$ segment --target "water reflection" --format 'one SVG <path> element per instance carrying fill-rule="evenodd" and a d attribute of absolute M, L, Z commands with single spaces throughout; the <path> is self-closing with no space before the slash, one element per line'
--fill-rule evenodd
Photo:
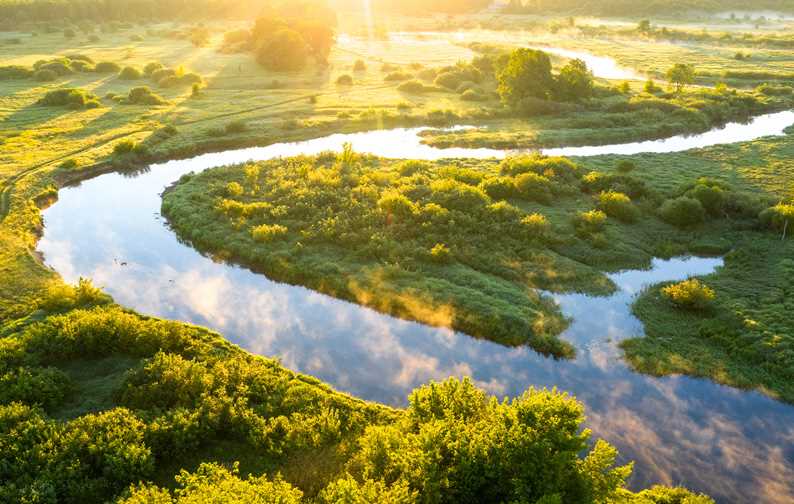
<path fill-rule="evenodd" d="M 213 262 L 182 243 L 164 226 L 159 213 L 161 190 L 185 173 L 228 163 L 337 148 L 346 140 L 358 148 L 383 155 L 433 158 L 484 153 L 470 150 L 438 151 L 419 144 L 414 129 L 351 135 L 337 135 L 300 144 L 288 144 L 205 155 L 193 159 L 165 163 L 135 177 L 108 174 L 61 191 L 59 202 L 45 212 L 46 229 L 38 247 L 49 263 L 69 282 L 86 275 L 102 286 L 122 304 L 152 315 L 184 320 L 216 329 L 252 352 L 279 357 L 286 366 L 309 373 L 357 396 L 399 405 L 412 388 L 431 379 L 468 375 L 494 394 L 514 396 L 530 386 L 557 387 L 572 392 L 587 405 L 588 427 L 620 448 L 624 458 L 637 461 L 633 484 L 644 486 L 655 483 L 683 484 L 730 501 L 790 502 L 794 497 L 794 409 L 763 396 L 684 377 L 654 378 L 632 373 L 623 363 L 617 342 L 642 333 L 642 326 L 628 309 L 633 296 L 648 284 L 706 274 L 721 266 L 718 259 L 686 258 L 667 261 L 655 260 L 650 271 L 631 271 L 610 275 L 619 292 L 611 296 L 552 295 L 574 321 L 563 336 L 578 348 L 576 360 L 560 362 L 547 359 L 526 348 L 507 348 L 450 331 L 394 319 L 302 288 L 277 283 L 238 267 Z"/>

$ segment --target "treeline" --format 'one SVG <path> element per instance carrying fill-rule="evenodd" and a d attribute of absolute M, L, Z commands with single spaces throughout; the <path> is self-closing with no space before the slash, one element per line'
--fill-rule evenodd
<path fill-rule="evenodd" d="M 733 9 L 744 10 L 776 10 L 789 12 L 794 11 L 794 0 L 760 0 L 751 4 L 737 0 L 652 0 L 645 2 L 639 2 L 632 0 L 511 0 L 503 11 L 512 14 L 583 14 L 624 16 L 631 15 L 678 15 L 688 12 L 721 12 Z"/>
<path fill-rule="evenodd" d="M 73 22 L 89 20 L 97 22 L 124 21 L 240 19 L 249 19 L 273 9 L 293 17 L 298 17 L 310 12 L 315 19 L 320 12 L 332 13 L 324 0 L 300 0 L 296 1 L 278 0 L 0 0 L 0 18 L 4 23 L 17 22 L 58 22 L 69 20 Z"/>
<path fill-rule="evenodd" d="M 480 11 L 490 6 L 492 0 L 373 0 L 369 2 L 371 10 L 377 13 L 389 12 L 418 15 L 438 13 L 449 14 L 457 14 Z M 333 5 L 341 10 L 358 10 L 362 8 L 363 2 L 359 0 L 332 0 Z"/>

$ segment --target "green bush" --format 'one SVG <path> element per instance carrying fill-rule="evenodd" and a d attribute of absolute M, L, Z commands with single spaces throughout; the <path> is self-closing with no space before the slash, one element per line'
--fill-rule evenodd
<path fill-rule="evenodd" d="M 588 446 L 589 432 L 580 428 L 584 419 L 582 407 L 568 396 L 557 392 L 531 390 L 511 401 L 502 402 L 489 398 L 468 380 L 450 379 L 442 383 L 432 383 L 416 390 L 410 395 L 407 415 L 392 425 L 368 428 L 360 441 L 360 450 L 349 463 L 350 474 L 360 474 L 402 486 L 420 495 L 423 502 L 446 503 L 469 502 L 509 502 L 520 495 L 523 502 L 606 502 L 616 497 L 631 471 L 631 466 L 615 467 L 617 451 L 602 440 Z M 555 428 L 549 429 L 543 425 L 553 417 Z"/>
<path fill-rule="evenodd" d="M 156 106 L 165 104 L 168 102 L 158 95 L 152 92 L 150 88 L 146 86 L 141 86 L 130 89 L 126 101 L 129 104 L 143 105 Z"/>
<path fill-rule="evenodd" d="M 706 213 L 701 203 L 696 199 L 685 196 L 665 201 L 660 208 L 659 212 L 662 219 L 670 224 L 680 227 L 688 227 L 697 225 L 704 222 Z"/>
<path fill-rule="evenodd" d="M 409 93 L 414 94 L 419 94 L 425 92 L 426 88 L 424 84 L 417 80 L 410 80 L 400 84 L 397 89 L 401 92 Z"/>
<path fill-rule="evenodd" d="M 413 78 L 411 74 L 399 71 L 395 71 L 387 74 L 383 79 L 388 82 L 401 81 L 405 81 Z"/>
<path fill-rule="evenodd" d="M 695 310 L 703 310 L 709 307 L 716 297 L 715 291 L 710 288 L 696 279 L 690 279 L 685 281 L 662 288 L 661 292 L 663 296 L 677 306 L 683 308 Z"/>
<path fill-rule="evenodd" d="M 367 67 L 364 61 L 360 59 L 357 59 L 354 64 L 353 67 L 353 71 L 356 72 L 361 72 L 366 71 Z"/>
<path fill-rule="evenodd" d="M 95 108 L 100 105 L 97 97 L 81 89 L 75 88 L 62 88 L 47 92 L 44 97 L 38 100 L 37 104 L 43 106 L 65 106 L 72 109 Z"/>
<path fill-rule="evenodd" d="M 610 191 L 600 193 L 598 197 L 598 208 L 609 216 L 628 223 L 635 222 L 639 216 L 639 211 L 633 204 L 630 198 L 626 195 L 622 193 Z"/>
<path fill-rule="evenodd" d="M 122 69 L 119 74 L 118 77 L 123 80 L 134 80 L 141 79 L 143 76 L 140 70 L 133 67 L 127 66 Z"/>
<path fill-rule="evenodd" d="M 352 86 L 354 82 L 353 77 L 347 74 L 343 74 L 338 77 L 336 81 L 337 86 L 338 85 L 347 86 Z"/>
<path fill-rule="evenodd" d="M 479 186 L 488 196 L 496 200 L 506 200 L 517 196 L 517 192 L 516 185 L 512 177 L 489 177 L 482 181 Z"/>
<path fill-rule="evenodd" d="M 119 73 L 121 70 L 121 66 L 114 62 L 102 61 L 104 62 L 99 62 L 95 65 L 94 70 L 95 72 L 104 74 L 105 73 Z"/>
<path fill-rule="evenodd" d="M 154 72 L 162 69 L 165 67 L 161 63 L 157 62 L 151 62 L 144 66 L 143 73 L 146 77 L 151 77 Z"/>
<path fill-rule="evenodd" d="M 520 197 L 527 200 L 534 201 L 545 204 L 551 203 L 552 197 L 551 183 L 549 179 L 533 172 L 529 172 L 518 175 L 515 179 L 515 183 L 517 194 Z"/>
<path fill-rule="evenodd" d="M 574 227 L 579 234 L 586 235 L 592 235 L 600 232 L 604 230 L 608 216 L 603 211 L 597 210 L 591 210 L 586 212 L 578 212 L 575 216 L 573 220 Z"/>
<path fill-rule="evenodd" d="M 136 143 L 131 140 L 122 140 L 114 145 L 113 151 L 115 155 L 123 155 L 132 153 L 136 147 Z"/>
<path fill-rule="evenodd" d="M 236 120 L 230 122 L 225 125 L 224 130 L 225 134 L 238 134 L 246 132 L 248 129 L 247 123 L 241 120 Z"/>

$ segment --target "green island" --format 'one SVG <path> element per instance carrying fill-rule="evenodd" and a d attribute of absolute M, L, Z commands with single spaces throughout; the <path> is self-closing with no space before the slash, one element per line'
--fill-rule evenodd
<path fill-rule="evenodd" d="M 276 358 L 254 355 L 206 328 L 149 316 L 118 304 L 87 278 L 69 286 L 36 250 L 45 225 L 41 212 L 57 202 L 59 189 L 112 171 L 133 172 L 158 162 L 217 151 L 387 128 L 427 126 L 421 137 L 428 146 L 527 149 L 635 142 L 703 132 L 727 123 L 791 109 L 794 101 L 793 42 L 785 17 L 739 12 L 747 2 L 687 0 L 641 4 L 620 0 L 588 2 L 512 1 L 496 9 L 487 0 L 373 0 L 368 11 L 357 1 L 196 0 L 189 6 L 178 0 L 0 0 L 0 502 L 157 504 L 174 502 L 439 503 L 448 502 L 706 504 L 713 498 L 669 483 L 640 488 L 631 481 L 632 467 L 609 442 L 592 437 L 582 402 L 563 391 L 532 388 L 514 398 L 493 397 L 473 380 L 453 378 L 416 387 L 402 409 L 365 401 L 282 365 Z M 498 160 L 463 159 L 432 161 L 385 159 L 352 150 L 220 167 L 184 177 L 163 195 L 162 211 L 179 237 L 213 258 L 400 317 L 513 347 L 527 346 L 558 359 L 575 359 L 576 349 L 560 335 L 570 322 L 551 298 L 554 293 L 610 294 L 616 290 L 607 273 L 648 266 L 652 259 L 688 255 L 724 257 L 725 265 L 702 279 L 650 286 L 631 307 L 645 327 L 645 336 L 620 343 L 632 369 L 657 377 L 684 373 L 794 403 L 794 228 L 794 135 L 788 134 L 676 153 L 570 158 L 525 154 Z M 608 56 L 624 69 L 642 69 L 642 79 L 605 78 L 581 59 L 560 57 L 544 47 Z M 794 13 L 790 0 L 767 0 L 752 9 Z M 769 502 L 784 502 L 789 497 L 780 490 Z"/>

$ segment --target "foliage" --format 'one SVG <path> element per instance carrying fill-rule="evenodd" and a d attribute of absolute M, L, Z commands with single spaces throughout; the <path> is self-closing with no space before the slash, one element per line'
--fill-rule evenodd
<path fill-rule="evenodd" d="M 573 218 L 573 224 L 579 234 L 589 235 L 600 232 L 604 229 L 607 219 L 607 214 L 600 210 L 591 210 L 586 212 L 580 212 Z"/>
<path fill-rule="evenodd" d="M 338 77 L 336 81 L 337 85 L 349 86 L 353 85 L 353 78 L 351 75 L 347 74 L 343 74 Z"/>
<path fill-rule="evenodd" d="M 634 222 L 638 219 L 639 211 L 633 204 L 630 197 L 622 193 L 613 191 L 607 191 L 599 194 L 598 199 L 598 208 L 603 211 L 606 215 L 628 223 Z"/>
<path fill-rule="evenodd" d="M 127 66 L 122 69 L 119 74 L 119 78 L 123 80 L 134 80 L 141 79 L 143 76 L 142 72 L 138 69 L 133 67 Z"/>
<path fill-rule="evenodd" d="M 237 465 L 231 470 L 215 463 L 204 463 L 193 473 L 184 470 L 176 478 L 179 487 L 172 493 L 153 485 L 138 485 L 131 487 L 127 493 L 118 500 L 116 504 L 198 504 L 208 502 L 219 504 L 231 504 L 242 502 L 268 504 L 299 504 L 303 493 L 279 477 L 272 481 L 265 477 L 250 477 L 244 480 L 240 479 Z"/>
<path fill-rule="evenodd" d="M 262 44 L 257 54 L 257 61 L 262 65 L 270 69 L 277 70 L 298 70 L 305 66 L 309 53 L 309 48 L 306 42 L 297 31 L 285 28 L 278 31 L 270 38 Z"/>
<path fill-rule="evenodd" d="M 114 62 L 105 61 L 101 61 L 103 62 L 98 62 L 95 66 L 95 72 L 100 73 L 117 73 L 121 72 L 121 66 Z"/>
<path fill-rule="evenodd" d="M 590 98 L 593 94 L 594 90 L 593 76 L 583 60 L 575 59 L 565 65 L 560 71 L 556 81 L 556 85 L 554 90 L 558 98 L 563 101 L 579 101 Z"/>
<path fill-rule="evenodd" d="M 667 71 L 666 76 L 667 80 L 675 85 L 676 91 L 680 93 L 687 85 L 692 84 L 695 80 L 695 70 L 692 65 L 680 63 L 677 63 Z"/>
<path fill-rule="evenodd" d="M 498 91 L 504 102 L 514 106 L 527 98 L 535 98 L 544 100 L 548 98 L 553 87 L 553 79 L 551 71 L 551 62 L 549 56 L 542 51 L 531 49 L 517 49 L 511 53 L 505 66 L 497 74 L 498 84 Z"/>
<path fill-rule="evenodd" d="M 54 107 L 57 106 L 64 106 L 72 109 L 95 108 L 100 106 L 99 102 L 97 97 L 81 89 L 73 88 L 60 88 L 47 92 L 37 103 L 37 105 Z"/>
<path fill-rule="evenodd" d="M 665 201 L 660 208 L 659 212 L 662 219 L 669 223 L 679 227 L 685 227 L 694 226 L 702 223 L 705 219 L 705 210 L 699 200 L 685 196 Z"/>
<path fill-rule="evenodd" d="M 631 471 L 631 466 L 615 467 L 617 451 L 601 440 L 581 459 L 580 453 L 587 450 L 588 431 L 580 431 L 583 414 L 581 406 L 565 395 L 555 392 L 530 390 L 512 401 L 499 402 L 478 389 L 468 380 L 450 379 L 441 383 L 431 383 L 414 391 L 409 398 L 409 407 L 405 416 L 396 424 L 368 428 L 360 440 L 360 449 L 349 465 L 350 472 L 365 480 L 374 479 L 388 486 L 398 485 L 418 494 L 423 502 L 505 502 L 509 501 L 536 502 L 553 497 L 563 502 L 601 502 L 615 495 Z M 553 418 L 555 427 L 550 429 L 547 422 Z"/>
<path fill-rule="evenodd" d="M 697 310 L 703 310 L 709 307 L 716 297 L 715 292 L 710 288 L 696 279 L 691 279 L 665 287 L 661 291 L 663 296 L 679 307 Z"/>
<path fill-rule="evenodd" d="M 763 211 L 759 216 L 762 225 L 770 229 L 781 232 L 785 231 L 794 234 L 794 203 L 784 203 L 782 202 Z"/>
<path fill-rule="evenodd" d="M 158 95 L 152 92 L 150 88 L 146 86 L 139 86 L 131 89 L 128 94 L 126 102 L 130 104 L 156 106 L 165 104 L 168 102 Z"/>

